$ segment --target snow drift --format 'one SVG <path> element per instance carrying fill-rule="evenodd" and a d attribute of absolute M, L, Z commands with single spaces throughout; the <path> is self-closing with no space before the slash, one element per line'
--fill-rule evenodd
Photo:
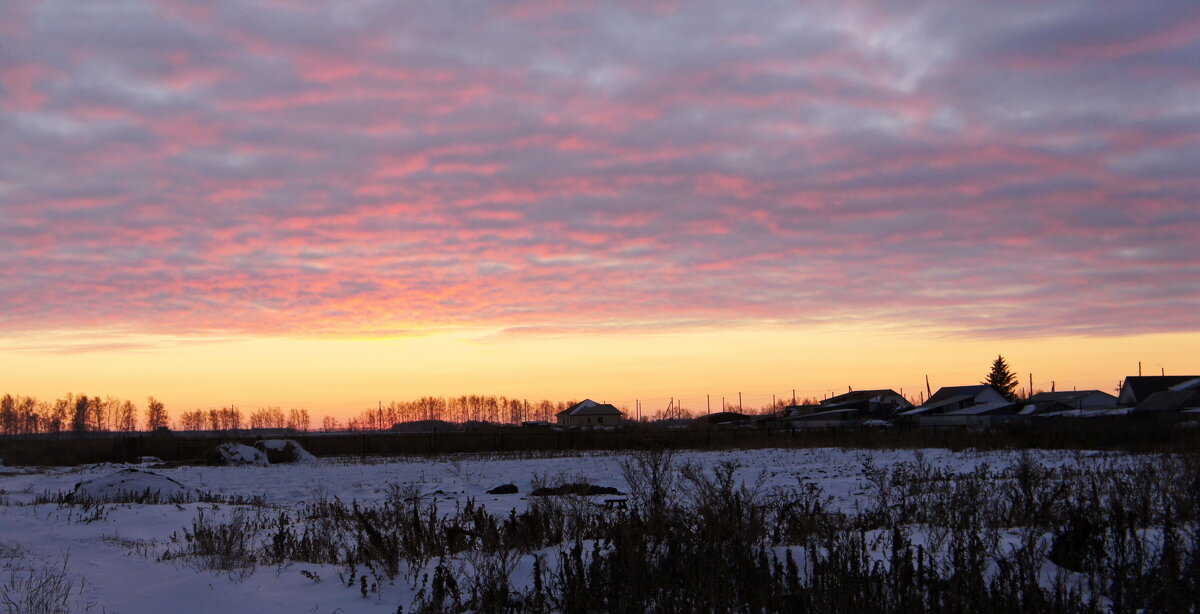
<path fill-rule="evenodd" d="M 254 446 L 265 454 L 270 464 L 286 463 L 314 463 L 319 462 L 317 458 L 302 447 L 298 442 L 288 439 L 271 439 L 256 441 Z"/>
<path fill-rule="evenodd" d="M 175 480 L 152 472 L 129 468 L 101 477 L 78 483 L 66 499 L 73 502 L 133 502 L 146 503 L 189 500 L 194 499 L 199 493 Z"/>
<path fill-rule="evenodd" d="M 269 465 L 267 454 L 257 448 L 233 442 L 229 442 L 217 446 L 208 456 L 208 465 L 237 466 L 243 466 L 247 465 L 265 467 Z"/>

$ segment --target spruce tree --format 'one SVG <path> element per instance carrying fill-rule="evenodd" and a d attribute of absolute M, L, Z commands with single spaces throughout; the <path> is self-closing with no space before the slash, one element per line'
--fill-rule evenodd
<path fill-rule="evenodd" d="M 991 370 L 987 377 L 982 383 L 992 386 L 998 391 L 1007 399 L 1011 401 L 1017 400 L 1015 393 L 1018 382 L 1017 378 L 1003 357 L 999 354 L 992 364 Z"/>

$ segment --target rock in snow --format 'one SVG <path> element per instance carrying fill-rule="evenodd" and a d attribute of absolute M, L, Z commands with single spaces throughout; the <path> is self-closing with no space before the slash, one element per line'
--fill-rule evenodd
<path fill-rule="evenodd" d="M 69 501 L 78 502 L 82 501 L 101 502 L 127 501 L 148 503 L 187 500 L 193 499 L 198 494 L 196 490 L 185 486 L 175 480 L 155 473 L 129 468 L 98 478 L 77 483 L 73 492 L 67 497 Z"/>
<path fill-rule="evenodd" d="M 492 489 L 487 491 L 487 494 L 516 494 L 519 492 L 518 488 L 515 484 L 509 483 L 500 485 Z"/>
<path fill-rule="evenodd" d="M 268 457 L 264 452 L 254 447 L 232 442 L 228 442 L 217 446 L 208 456 L 208 464 L 213 465 L 237 466 L 250 465 L 264 467 L 269 465 Z"/>
<path fill-rule="evenodd" d="M 288 439 L 270 439 L 255 442 L 255 447 L 264 452 L 270 464 L 287 463 L 313 463 L 318 462 L 317 458 L 302 447 L 298 442 Z"/>

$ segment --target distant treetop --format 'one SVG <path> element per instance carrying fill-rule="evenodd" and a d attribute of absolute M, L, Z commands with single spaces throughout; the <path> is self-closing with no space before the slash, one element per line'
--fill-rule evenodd
<path fill-rule="evenodd" d="M 992 364 L 991 371 L 982 383 L 992 386 L 1006 398 L 1011 401 L 1015 401 L 1016 397 L 1015 392 L 1018 382 L 1017 378 L 1003 357 L 999 354 Z"/>

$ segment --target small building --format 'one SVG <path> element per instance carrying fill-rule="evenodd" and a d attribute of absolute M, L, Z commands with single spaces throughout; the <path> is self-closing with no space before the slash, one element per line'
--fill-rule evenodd
<path fill-rule="evenodd" d="M 1132 407 L 1138 405 L 1149 398 L 1154 393 L 1172 390 L 1181 390 L 1192 389 L 1200 385 L 1200 375 L 1186 375 L 1182 376 L 1129 376 L 1124 379 L 1118 399 L 1120 407 Z"/>
<path fill-rule="evenodd" d="M 606 403 L 598 403 L 588 398 L 556 414 L 557 424 L 563 427 L 592 427 L 599 426 L 610 427 L 619 425 L 624 414 L 614 406 Z"/>
<path fill-rule="evenodd" d="M 1150 412 L 1158 414 L 1166 412 L 1185 412 L 1189 414 L 1200 413 L 1200 389 L 1184 389 L 1182 390 L 1168 390 L 1153 393 L 1134 408 L 1134 413 L 1141 414 Z"/>
<path fill-rule="evenodd" d="M 1183 412 L 1195 415 L 1200 412 L 1200 377 L 1183 376 L 1182 381 L 1176 381 L 1165 389 L 1152 392 L 1145 396 L 1139 396 L 1137 404 L 1134 408 L 1134 412 L 1139 414 L 1152 413 L 1161 415 L 1167 412 Z M 1138 393 L 1143 394 L 1148 390 L 1144 385 Z M 1167 382 L 1154 382 L 1160 385 Z"/>
<path fill-rule="evenodd" d="M 857 417 L 865 418 L 872 417 L 886 417 L 913 407 L 912 403 L 902 395 L 890 389 L 881 389 L 877 390 L 868 390 L 852 391 L 828 398 L 819 403 L 823 411 L 846 409 L 854 409 L 859 410 Z"/>
<path fill-rule="evenodd" d="M 1011 413 L 1017 412 L 1017 405 L 1006 398 L 992 386 L 984 384 L 979 385 L 942 387 L 923 404 L 914 408 L 901 412 L 899 416 L 916 416 L 920 417 L 940 415 L 952 415 L 975 416 Z"/>

